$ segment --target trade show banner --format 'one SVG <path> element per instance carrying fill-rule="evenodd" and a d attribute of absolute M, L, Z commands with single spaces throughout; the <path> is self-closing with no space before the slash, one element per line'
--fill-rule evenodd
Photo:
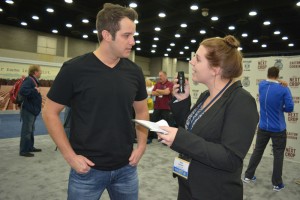
<path fill-rule="evenodd" d="M 293 99 L 294 103 L 294 111 L 291 113 L 285 113 L 285 117 L 287 126 L 287 143 L 285 153 L 285 160 L 289 160 L 297 162 L 300 162 L 300 124 L 299 117 L 300 107 L 299 103 L 300 97 L 300 56 L 291 56 L 289 57 L 270 57 L 248 58 L 243 58 L 243 65 L 244 71 L 241 80 L 244 88 L 251 93 L 256 100 L 258 110 L 260 109 L 259 105 L 258 96 L 258 85 L 260 81 L 267 78 L 267 71 L 269 67 L 275 66 L 279 67 L 280 71 L 279 75 L 281 79 L 287 82 L 292 94 Z M 198 98 L 201 93 L 208 89 L 202 84 L 195 84 L 190 81 L 191 91 L 192 104 L 194 104 Z M 270 141 L 264 153 L 264 156 L 272 157 L 272 142 Z M 256 135 L 255 136 L 252 145 L 248 153 L 252 153 L 255 145 Z M 192 70 L 190 64 L 189 69 L 189 80 L 193 80 L 192 79 Z"/>
<path fill-rule="evenodd" d="M 10 97 L 9 93 L 15 82 L 23 76 L 28 76 L 28 70 L 29 66 L 35 64 L 41 66 L 42 74 L 40 80 L 41 93 L 43 99 L 42 108 L 46 98 L 46 94 L 47 94 L 53 81 L 58 73 L 62 64 L 58 63 L 43 62 L 39 61 L 30 60 L 16 59 L 10 58 L 0 57 L 0 111 L 17 110 L 21 109 L 17 105 L 12 103 L 9 97 Z"/>

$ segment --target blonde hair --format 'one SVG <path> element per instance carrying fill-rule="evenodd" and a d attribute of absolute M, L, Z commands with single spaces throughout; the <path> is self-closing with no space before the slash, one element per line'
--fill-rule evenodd
<path fill-rule="evenodd" d="M 33 76 L 35 72 L 40 70 L 40 66 L 38 65 L 31 65 L 30 67 L 29 65 L 28 74 L 29 75 Z"/>
<path fill-rule="evenodd" d="M 146 87 L 150 87 L 154 85 L 153 84 L 151 80 L 147 78 L 145 79 Z"/>

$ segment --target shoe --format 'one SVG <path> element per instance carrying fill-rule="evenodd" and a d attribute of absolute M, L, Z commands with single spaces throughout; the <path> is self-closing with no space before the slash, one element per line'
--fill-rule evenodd
<path fill-rule="evenodd" d="M 33 148 L 30 152 L 41 152 L 42 150 L 43 149 L 39 149 L 34 147 Z"/>
<path fill-rule="evenodd" d="M 284 184 L 282 183 L 276 186 L 273 186 L 273 190 L 275 191 L 279 191 L 285 188 Z"/>
<path fill-rule="evenodd" d="M 18 154 L 21 156 L 28 157 L 34 157 L 34 154 L 33 154 L 29 152 L 24 152 L 26 153 L 22 153 Z"/>
<path fill-rule="evenodd" d="M 244 177 L 245 178 L 241 180 L 245 183 L 255 182 L 256 180 L 256 176 L 253 176 L 251 179 Z"/>

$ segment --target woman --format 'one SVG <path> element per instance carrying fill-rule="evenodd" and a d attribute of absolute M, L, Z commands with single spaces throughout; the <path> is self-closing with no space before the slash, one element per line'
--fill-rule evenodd
<path fill-rule="evenodd" d="M 223 38 L 210 38 L 203 41 L 197 51 L 190 63 L 192 66 L 192 79 L 194 82 L 201 83 L 207 86 L 208 90 L 202 93 L 194 106 L 190 110 L 191 101 L 189 92 L 190 88 L 187 80 L 185 83 L 185 93 L 177 93 L 179 85 L 175 84 L 173 90 L 173 94 L 176 99 L 170 103 L 172 111 L 179 128 L 167 127 L 161 127 L 169 133 L 165 135 L 158 133 L 159 138 L 165 144 L 175 151 L 179 153 L 179 158 L 175 158 L 173 169 L 174 174 L 178 177 L 179 188 L 178 195 L 179 200 L 197 199 L 206 200 L 239 200 L 243 199 L 243 187 L 241 179 L 243 160 L 251 144 L 256 128 L 258 121 L 258 114 L 255 100 L 247 91 L 243 89 L 240 81 L 236 80 L 242 73 L 242 54 L 238 51 L 239 43 L 234 36 L 227 36 Z"/>

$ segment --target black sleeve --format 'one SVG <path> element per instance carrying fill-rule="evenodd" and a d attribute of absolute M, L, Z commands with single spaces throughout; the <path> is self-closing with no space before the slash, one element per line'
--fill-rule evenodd
<path fill-rule="evenodd" d="M 64 63 L 62 67 L 56 77 L 47 95 L 48 98 L 57 103 L 64 105 L 70 106 L 70 100 L 72 96 L 73 86 L 72 87 L 73 73 L 75 73 L 71 70 L 70 69 L 70 65 Z"/>

